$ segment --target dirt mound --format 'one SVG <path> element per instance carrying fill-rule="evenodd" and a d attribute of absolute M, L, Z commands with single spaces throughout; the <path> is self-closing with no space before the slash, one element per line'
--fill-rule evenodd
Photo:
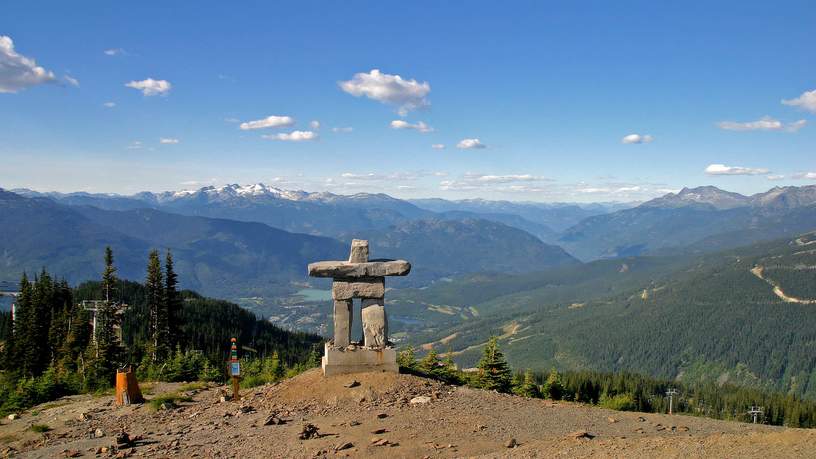
<path fill-rule="evenodd" d="M 184 389 L 179 385 L 157 385 L 147 399 L 180 389 L 182 397 L 174 406 L 154 411 L 145 406 L 115 408 L 110 397 L 79 396 L 37 407 L 13 421 L 3 420 L 0 426 L 0 456 L 19 453 L 21 457 L 125 457 L 132 455 L 143 457 L 375 457 L 591 457 L 737 457 L 743 455 L 773 457 L 809 457 L 816 448 L 816 435 L 814 431 L 719 421 L 686 416 L 617 412 L 579 404 L 524 398 L 444 384 L 409 375 L 361 374 L 324 378 L 317 369 L 283 382 L 243 391 L 241 401 L 220 401 L 227 387 L 210 387 L 199 390 Z M 47 425 L 51 430 L 39 434 L 30 429 L 33 424 Z"/>

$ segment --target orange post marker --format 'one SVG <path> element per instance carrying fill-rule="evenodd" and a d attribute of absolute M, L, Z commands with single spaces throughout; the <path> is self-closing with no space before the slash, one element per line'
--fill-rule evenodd
<path fill-rule="evenodd" d="M 143 402 L 144 400 L 142 395 L 135 375 L 130 366 L 125 370 L 117 370 L 116 381 L 116 405 L 120 406 Z"/>

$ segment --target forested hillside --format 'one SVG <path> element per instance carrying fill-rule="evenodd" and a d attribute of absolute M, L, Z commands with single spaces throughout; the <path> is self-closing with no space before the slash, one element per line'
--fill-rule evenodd
<path fill-rule="evenodd" d="M 540 368 L 587 369 L 610 371 L 636 371 L 663 378 L 676 378 L 689 382 L 711 381 L 778 389 L 816 399 L 816 354 L 810 351 L 816 344 L 816 315 L 810 302 L 816 298 L 811 287 L 816 281 L 816 258 L 811 235 L 701 256 L 679 264 L 669 263 L 667 271 L 659 267 L 627 282 L 612 281 L 607 292 L 603 282 L 612 272 L 592 280 L 581 288 L 572 288 L 570 280 L 541 279 L 540 285 L 525 284 L 532 276 L 523 276 L 484 282 L 457 282 L 416 292 L 399 299 L 413 309 L 437 310 L 447 307 L 466 312 L 412 341 L 417 345 L 430 343 L 440 351 L 452 350 L 461 364 L 472 365 L 481 346 L 491 334 L 499 335 L 511 362 L 517 366 Z M 650 260 L 658 264 L 660 259 L 644 257 L 616 261 L 621 275 Z M 757 267 L 764 267 L 765 279 L 757 275 Z M 782 297 L 775 287 L 794 299 Z"/>

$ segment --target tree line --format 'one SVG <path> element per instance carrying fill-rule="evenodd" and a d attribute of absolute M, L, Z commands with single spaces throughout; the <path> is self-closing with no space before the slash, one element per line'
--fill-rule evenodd
<path fill-rule="evenodd" d="M 179 381 L 203 380 L 220 381 L 224 379 L 230 337 L 236 337 L 243 350 L 245 384 L 258 384 L 295 373 L 315 364 L 321 338 L 315 335 L 284 330 L 227 301 L 204 297 L 192 291 L 179 289 L 172 254 L 166 252 L 163 265 L 159 252 L 154 250 L 149 253 L 144 284 L 117 278 L 112 249 L 105 250 L 105 266 L 100 281 L 88 281 L 72 289 L 65 280 L 56 280 L 44 269 L 31 279 L 23 273 L 13 321 L 10 313 L 0 314 L 0 412 L 8 413 L 68 394 L 103 390 L 112 386 L 117 369 L 132 365 L 140 379 Z"/>
<path fill-rule="evenodd" d="M 669 408 L 668 389 L 677 390 L 673 400 L 673 413 L 728 420 L 749 421 L 748 409 L 753 406 L 761 407 L 763 412 L 757 421 L 765 424 L 809 428 L 816 427 L 816 402 L 793 395 L 731 385 L 703 384 L 685 384 L 674 381 L 662 380 L 628 372 L 612 373 L 585 371 L 571 371 L 560 373 L 554 369 L 547 372 L 531 370 L 513 371 L 499 348 L 497 337 L 493 336 L 488 341 L 474 371 L 462 371 L 457 369 L 450 352 L 443 358 L 432 349 L 422 359 L 417 359 L 413 348 L 409 347 L 398 354 L 398 364 L 403 371 L 441 380 L 451 384 L 468 386 L 528 397 L 579 402 L 621 411 L 637 411 L 651 413 L 667 413 Z"/>

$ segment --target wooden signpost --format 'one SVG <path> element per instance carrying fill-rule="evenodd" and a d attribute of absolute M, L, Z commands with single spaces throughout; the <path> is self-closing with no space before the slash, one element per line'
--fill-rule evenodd
<path fill-rule="evenodd" d="M 237 340 L 233 337 L 231 341 L 230 359 L 229 370 L 232 381 L 233 395 L 233 400 L 236 401 L 240 400 L 240 394 L 239 392 L 240 388 L 239 384 L 240 378 L 240 363 L 238 359 L 237 346 Z"/>

